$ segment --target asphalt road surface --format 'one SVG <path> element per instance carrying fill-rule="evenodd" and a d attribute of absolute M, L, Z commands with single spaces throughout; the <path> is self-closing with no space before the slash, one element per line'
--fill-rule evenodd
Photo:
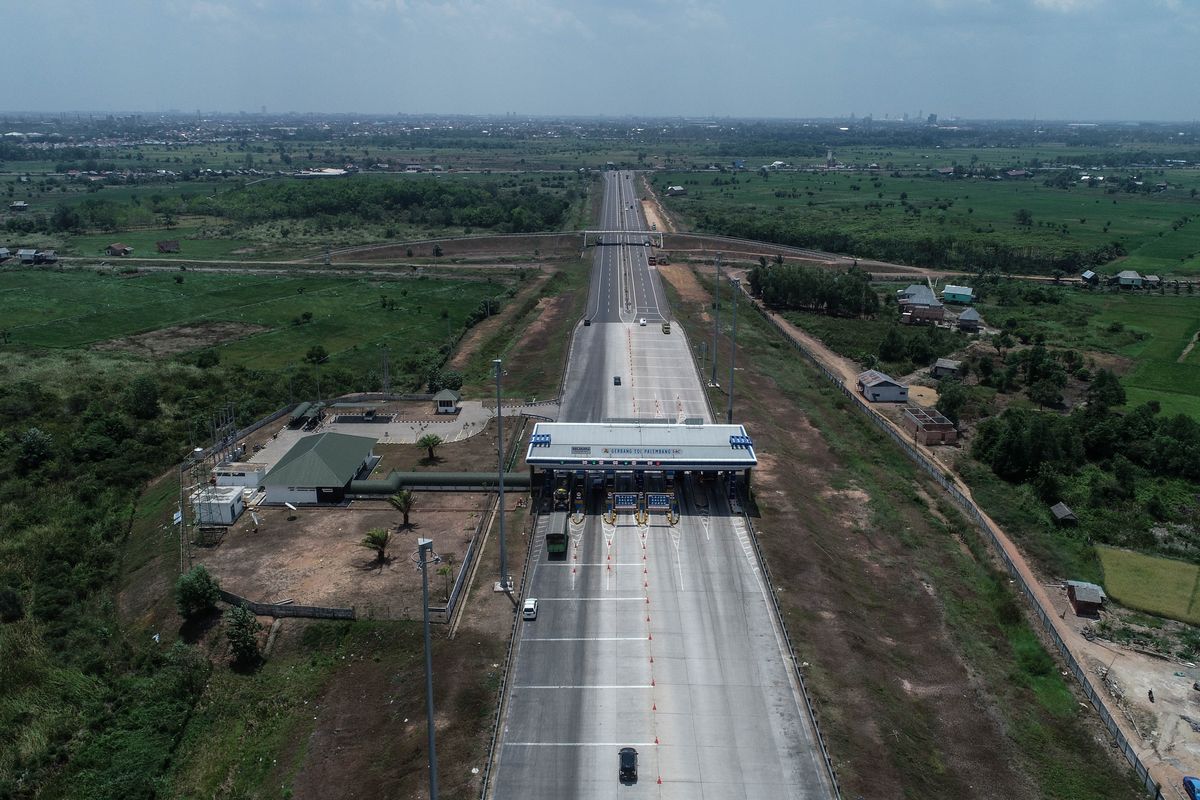
<path fill-rule="evenodd" d="M 602 519 L 598 492 L 579 525 L 561 511 L 540 516 L 526 596 L 539 598 L 539 619 L 520 623 L 491 793 L 497 800 L 551 800 L 640 797 L 723 800 L 782 800 L 833 796 L 797 682 L 789 666 L 744 522 L 729 509 L 718 485 L 689 480 L 681 484 L 681 521 L 673 527 L 658 514 L 643 528 L 628 514 L 619 514 L 615 526 Z M 710 419 L 683 332 L 661 333 L 661 321 L 670 317 L 656 270 L 648 267 L 642 246 L 597 247 L 588 312 L 592 325 L 576 329 L 560 421 L 597 422 L 609 419 Z M 629 242 L 645 229 L 629 173 L 606 174 L 603 228 L 630 231 Z M 618 780 L 617 750 L 628 745 L 639 750 L 639 781 L 627 785 Z M 571 532 L 568 553 L 552 561 L 543 548 L 545 531 L 565 526 Z"/>

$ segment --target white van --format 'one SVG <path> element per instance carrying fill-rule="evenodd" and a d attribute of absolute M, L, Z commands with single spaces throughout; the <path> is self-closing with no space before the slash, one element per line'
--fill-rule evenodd
<path fill-rule="evenodd" d="M 538 610 L 538 600 L 535 598 L 528 598 L 524 600 L 522 611 L 522 616 L 524 620 L 534 620 L 537 618 Z"/>

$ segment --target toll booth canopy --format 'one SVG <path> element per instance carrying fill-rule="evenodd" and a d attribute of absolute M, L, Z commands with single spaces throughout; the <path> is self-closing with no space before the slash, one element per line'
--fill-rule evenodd
<path fill-rule="evenodd" d="M 742 425 L 606 423 L 537 423 L 532 433 L 526 459 L 531 472 L 562 471 L 611 472 L 686 471 L 724 472 L 747 471 L 758 464 L 752 441 Z"/>

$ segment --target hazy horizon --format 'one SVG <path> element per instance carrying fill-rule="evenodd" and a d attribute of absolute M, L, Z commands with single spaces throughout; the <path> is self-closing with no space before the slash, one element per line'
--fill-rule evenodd
<path fill-rule="evenodd" d="M 1185 76 L 1199 74 L 1200 6 L 1180 0 L 916 0 L 893 8 L 868 0 L 826 3 L 809 0 L 748 0 L 740 3 L 700 0 L 343 0 L 258 0 L 250 4 L 223 0 L 111 0 L 105 3 L 44 0 L 6 9 L 7 29 L 51 46 L 11 62 L 0 102 L 9 114 L 98 113 L 220 113 L 414 115 L 771 119 L 916 118 L 935 112 L 942 119 L 1125 122 L 1189 122 L 1198 116 L 1200 85 Z"/>

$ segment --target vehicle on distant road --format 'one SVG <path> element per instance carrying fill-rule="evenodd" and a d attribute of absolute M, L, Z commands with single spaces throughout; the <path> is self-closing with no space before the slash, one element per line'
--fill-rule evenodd
<path fill-rule="evenodd" d="M 545 538 L 547 555 L 566 554 L 569 539 L 568 534 L 564 531 L 559 531 L 551 531 L 547 533 Z"/>
<path fill-rule="evenodd" d="M 619 754 L 619 779 L 621 783 L 626 784 L 636 783 L 638 779 L 638 754 L 637 750 L 631 747 L 625 747 L 620 749 Z"/>
<path fill-rule="evenodd" d="M 670 321 L 664 321 L 662 324 L 662 332 L 665 334 L 671 334 L 671 325 Z"/>
<path fill-rule="evenodd" d="M 621 386 L 622 384 L 621 377 L 619 376 L 614 376 L 613 381 L 613 385 L 616 386 Z"/>
<path fill-rule="evenodd" d="M 523 620 L 536 620 L 538 613 L 538 602 L 537 598 L 526 598 L 523 604 L 522 614 Z"/>
<path fill-rule="evenodd" d="M 647 321 L 645 318 L 641 318 L 639 322 L 640 326 L 645 326 L 647 325 Z"/>

